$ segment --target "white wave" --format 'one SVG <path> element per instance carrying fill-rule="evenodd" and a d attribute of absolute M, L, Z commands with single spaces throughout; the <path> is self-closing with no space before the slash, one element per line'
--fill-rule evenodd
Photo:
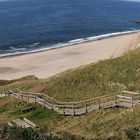
<path fill-rule="evenodd" d="M 140 30 L 133 30 L 129 31 L 122 32 L 110 33 L 97 36 L 92 37 L 88 37 L 87 40 L 88 41 L 93 41 L 102 39 L 116 36 L 121 35 L 129 34 L 139 32 Z"/>
<path fill-rule="evenodd" d="M 140 30 L 133 30 L 129 31 L 122 32 L 110 33 L 106 34 L 90 37 L 84 38 L 72 40 L 67 42 L 68 43 L 60 43 L 50 46 L 47 48 L 45 46 L 39 49 L 35 50 L 27 51 L 23 51 L 27 49 L 25 48 L 21 48 L 17 49 L 13 47 L 10 48 L 14 50 L 17 51 L 13 53 L 1 54 L 0 57 L 14 56 L 17 55 L 26 54 L 40 52 L 48 50 L 56 49 L 65 47 L 70 46 L 76 44 L 80 44 L 80 43 L 93 41 L 100 40 L 106 38 L 114 37 L 116 36 L 128 34 L 140 32 Z M 20 52 L 21 51 L 23 52 Z"/>
<path fill-rule="evenodd" d="M 18 51 L 23 51 L 27 49 L 25 48 L 18 48 L 10 47 L 11 50 Z"/>
<path fill-rule="evenodd" d="M 39 45 L 40 43 L 41 42 L 37 42 L 35 43 L 34 43 L 30 45 L 27 46 L 32 47 Z"/>
<path fill-rule="evenodd" d="M 82 39 L 75 39 L 68 42 L 69 43 L 81 43 L 85 42 L 85 38 L 80 38 Z"/>

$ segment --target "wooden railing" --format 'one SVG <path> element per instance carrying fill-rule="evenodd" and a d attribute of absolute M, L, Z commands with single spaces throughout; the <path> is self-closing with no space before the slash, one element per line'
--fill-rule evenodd
<path fill-rule="evenodd" d="M 108 96 L 104 96 L 83 101 L 77 102 L 61 102 L 54 99 L 42 93 L 36 93 L 28 92 L 24 92 L 18 89 L 13 90 L 15 91 L 11 90 L 10 89 L 9 94 L 0 94 L 0 97 L 9 96 L 9 95 L 11 96 L 27 102 L 32 103 L 38 104 L 44 107 L 45 108 L 51 109 L 61 114 L 68 115 L 81 115 L 92 111 L 96 109 L 99 109 L 104 108 L 102 109 L 109 108 L 118 106 L 121 107 L 132 107 L 139 103 L 140 103 L 140 93 L 133 92 L 127 91 L 121 91 L 118 95 Z"/>

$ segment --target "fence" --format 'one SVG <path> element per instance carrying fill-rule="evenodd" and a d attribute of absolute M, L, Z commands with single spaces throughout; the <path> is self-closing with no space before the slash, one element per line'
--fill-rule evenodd
<path fill-rule="evenodd" d="M 4 97 L 9 95 L 24 101 L 31 103 L 38 104 L 45 108 L 54 110 L 60 114 L 67 115 L 81 115 L 92 111 L 96 109 L 100 109 L 102 108 L 104 109 L 118 106 L 121 107 L 132 107 L 139 103 L 140 103 L 140 93 L 133 92 L 127 91 L 120 91 L 118 95 L 108 96 L 104 96 L 83 101 L 77 102 L 60 102 L 42 93 L 38 93 L 24 92 L 18 89 L 14 90 L 16 91 L 9 90 L 9 94 L 0 94 L 0 97 Z"/>

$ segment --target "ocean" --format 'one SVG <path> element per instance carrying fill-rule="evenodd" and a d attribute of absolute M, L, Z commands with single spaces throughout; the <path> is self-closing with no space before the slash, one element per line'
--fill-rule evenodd
<path fill-rule="evenodd" d="M 24 53 L 28 53 L 50 49 L 60 47 L 66 46 L 70 47 L 69 45 L 103 38 L 116 35 L 125 33 L 129 33 L 140 29 L 140 24 L 136 24 L 135 21 L 140 19 L 140 0 L 77 0 L 0 0 L 0 57 L 5 56 L 19 54 Z"/>

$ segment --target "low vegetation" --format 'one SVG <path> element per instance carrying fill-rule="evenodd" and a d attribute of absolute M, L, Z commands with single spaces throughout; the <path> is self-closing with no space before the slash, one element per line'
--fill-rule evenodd
<path fill-rule="evenodd" d="M 78 139 L 87 140 L 84 138 L 78 137 L 74 135 L 72 135 L 68 133 L 64 132 L 58 133 L 43 133 L 42 131 L 38 130 L 34 130 L 31 128 L 21 128 L 16 126 L 12 127 L 5 125 L 3 128 L 3 130 L 1 134 L 1 138 L 3 139 L 10 140 L 80 140 Z"/>
<path fill-rule="evenodd" d="M 140 48 L 135 51 L 130 52 L 122 57 L 109 60 L 102 61 L 96 64 L 92 64 L 85 66 L 72 70 L 70 70 L 46 80 L 40 80 L 33 76 L 26 77 L 13 81 L 0 81 L 0 92 L 5 92 L 9 89 L 19 88 L 26 91 L 43 92 L 48 95 L 56 99 L 63 101 L 77 101 L 91 98 L 96 97 L 102 95 L 110 94 L 114 94 L 118 91 L 123 89 L 135 91 L 140 91 Z M 35 110 L 27 113 L 24 113 L 20 110 L 30 105 L 12 98 L 4 98 L 0 100 L 0 126 L 4 126 L 7 121 L 12 121 L 13 119 L 26 117 L 35 123 L 40 127 L 43 133 L 50 133 L 61 134 L 61 139 L 68 140 L 85 139 L 122 140 L 136 140 L 140 139 L 140 106 L 138 105 L 132 109 L 117 108 L 102 110 L 97 110 L 88 114 L 80 116 L 71 117 L 60 115 L 55 112 L 43 108 L 39 106 L 35 105 Z"/>
<path fill-rule="evenodd" d="M 115 92 L 125 89 L 127 90 L 138 91 L 140 90 L 140 49 L 135 50 L 137 51 L 130 52 L 124 56 L 119 58 L 103 61 L 100 62 L 96 64 L 92 64 L 79 68 L 78 69 L 69 71 L 64 73 L 59 76 L 54 77 L 48 82 L 47 87 L 43 92 L 50 96 L 62 101 L 76 101 L 93 98 L 93 97 L 102 95 L 111 94 L 115 94 Z"/>

